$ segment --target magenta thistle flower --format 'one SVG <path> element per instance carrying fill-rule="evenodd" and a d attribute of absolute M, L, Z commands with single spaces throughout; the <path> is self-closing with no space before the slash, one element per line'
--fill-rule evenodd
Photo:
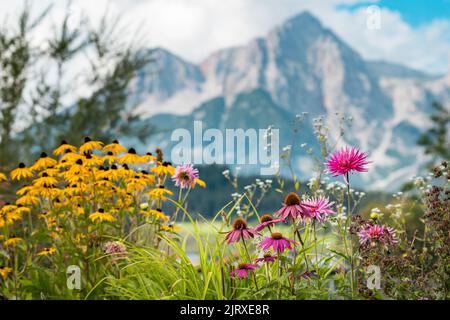
<path fill-rule="evenodd" d="M 266 251 L 271 247 L 272 247 L 275 252 L 280 253 L 282 254 L 285 250 L 286 248 L 290 250 L 293 250 L 293 245 L 297 244 L 294 241 L 283 237 L 281 233 L 276 232 L 271 234 L 271 237 L 268 237 L 263 240 L 258 246 L 259 247 Z"/>
<path fill-rule="evenodd" d="M 377 225 L 365 225 L 358 231 L 359 241 L 362 246 L 371 245 L 375 245 L 377 242 L 383 244 L 390 244 L 388 245 L 394 244 L 398 242 L 395 231 L 393 228 Z"/>
<path fill-rule="evenodd" d="M 237 275 L 239 279 L 248 278 L 249 274 L 249 271 L 254 270 L 259 266 L 255 264 L 239 264 L 239 266 L 231 271 L 230 274 L 231 277 L 235 277 Z"/>
<path fill-rule="evenodd" d="M 276 212 L 275 216 L 285 219 L 289 218 L 294 219 L 300 218 L 301 219 L 306 219 L 310 217 L 309 208 L 302 203 L 300 198 L 295 192 L 291 192 L 285 198 L 283 207 Z"/>
<path fill-rule="evenodd" d="M 263 257 L 259 258 L 258 257 L 255 261 L 256 263 L 263 262 L 274 262 L 277 258 L 277 257 L 272 255 L 268 252 L 266 253 L 265 253 Z"/>
<path fill-rule="evenodd" d="M 260 224 L 259 224 L 253 229 L 257 232 L 259 232 L 263 230 L 264 228 L 269 227 L 269 229 L 273 226 L 278 223 L 284 222 L 286 220 L 282 219 L 273 219 L 273 217 L 271 215 L 267 214 L 263 215 L 262 215 L 260 219 Z"/>
<path fill-rule="evenodd" d="M 175 172 L 172 177 L 172 179 L 175 183 L 175 185 L 183 189 L 193 186 L 195 181 L 199 176 L 198 170 L 194 168 L 191 164 L 183 164 L 185 165 L 178 166 L 176 167 Z"/>
<path fill-rule="evenodd" d="M 360 151 L 357 147 L 353 147 L 350 149 L 347 145 L 339 150 L 333 153 L 326 163 L 327 168 L 329 173 L 336 177 L 336 176 L 343 175 L 345 180 L 348 173 L 359 172 L 366 172 L 368 171 L 366 167 L 364 167 L 370 163 L 367 159 L 368 154 Z"/>
<path fill-rule="evenodd" d="M 329 199 L 324 197 L 312 197 L 314 198 L 307 199 L 303 201 L 303 204 L 309 209 L 311 218 L 316 220 L 319 221 L 323 221 L 330 215 L 336 213 L 330 208 L 333 204 L 333 202 L 329 202 Z"/>
<path fill-rule="evenodd" d="M 241 218 L 238 218 L 234 221 L 233 226 L 233 230 L 229 231 L 226 236 L 225 239 L 229 244 L 231 243 L 240 241 L 242 239 L 246 240 L 254 237 L 257 233 L 252 229 L 250 227 L 249 229 L 245 220 Z"/>

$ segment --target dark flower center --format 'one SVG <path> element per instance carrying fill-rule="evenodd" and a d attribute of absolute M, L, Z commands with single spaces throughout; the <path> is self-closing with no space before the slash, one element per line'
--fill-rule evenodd
<path fill-rule="evenodd" d="M 41 158 L 45 158 L 49 156 L 44 152 L 42 152 L 40 156 Z"/>
<path fill-rule="evenodd" d="M 275 232 L 271 234 L 272 239 L 279 240 L 283 238 L 282 234 L 278 232 Z"/>
<path fill-rule="evenodd" d="M 182 172 L 179 174 L 179 178 L 185 181 L 189 181 L 190 179 L 190 177 L 187 172 Z"/>
<path fill-rule="evenodd" d="M 288 206 L 295 205 L 299 205 L 301 201 L 300 197 L 295 193 L 293 191 L 286 196 L 284 203 Z"/>
<path fill-rule="evenodd" d="M 83 163 L 84 162 L 80 159 L 79 158 L 76 162 L 77 165 L 82 165 Z"/>
<path fill-rule="evenodd" d="M 134 148 L 130 148 L 128 151 L 129 154 L 136 154 L 136 150 Z"/>
<path fill-rule="evenodd" d="M 247 264 L 243 263 L 240 263 L 237 268 L 238 269 L 247 269 Z"/>
<path fill-rule="evenodd" d="M 20 163 L 18 167 L 22 169 L 25 168 L 25 164 L 24 163 Z"/>
<path fill-rule="evenodd" d="M 68 143 L 64 140 L 62 140 L 60 144 L 62 146 L 63 145 L 67 145 Z"/>
<path fill-rule="evenodd" d="M 263 214 L 265 215 L 261 216 L 260 221 L 262 223 L 269 222 L 273 220 L 273 217 L 269 214 Z"/>
<path fill-rule="evenodd" d="M 119 144 L 119 141 L 117 140 L 115 140 L 111 143 L 115 144 Z"/>
<path fill-rule="evenodd" d="M 89 142 L 92 140 L 88 137 L 85 137 L 84 140 L 85 143 Z"/>
<path fill-rule="evenodd" d="M 245 220 L 241 218 L 237 218 L 233 223 L 233 226 L 234 230 L 242 230 L 247 228 L 247 224 Z"/>
<path fill-rule="evenodd" d="M 101 208 L 97 210 L 99 211 L 97 212 L 104 213 L 104 209 L 102 208 Z"/>

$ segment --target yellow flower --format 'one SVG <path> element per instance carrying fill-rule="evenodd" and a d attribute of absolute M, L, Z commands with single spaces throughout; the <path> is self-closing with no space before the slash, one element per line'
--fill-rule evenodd
<path fill-rule="evenodd" d="M 161 164 L 157 164 L 159 165 L 150 169 L 150 170 L 159 176 L 170 175 L 170 176 L 174 175 L 175 171 L 175 168 L 168 162 L 164 162 Z"/>
<path fill-rule="evenodd" d="M 24 163 L 20 163 L 18 167 L 11 172 L 11 179 L 14 180 L 18 180 L 25 179 L 33 176 L 33 173 L 31 169 L 26 167 Z"/>
<path fill-rule="evenodd" d="M 18 204 L 17 209 L 16 208 L 17 213 L 21 215 L 24 214 L 29 214 L 31 213 L 31 209 L 27 207 L 25 207 L 21 204 Z M 17 204 L 17 201 L 16 202 Z"/>
<path fill-rule="evenodd" d="M 57 185 L 58 181 L 54 177 L 50 177 L 47 173 L 44 173 L 41 178 L 36 179 L 33 181 L 33 185 L 37 187 L 53 187 Z"/>
<path fill-rule="evenodd" d="M 164 225 L 160 227 L 160 231 L 171 232 L 171 233 L 180 231 L 181 229 L 181 228 L 175 225 L 171 224 L 172 225 Z"/>
<path fill-rule="evenodd" d="M 36 254 L 39 256 L 46 256 L 53 255 L 56 251 L 56 249 L 52 247 L 48 247 L 50 248 L 45 248 L 41 251 L 38 253 Z"/>
<path fill-rule="evenodd" d="M 4 173 L 0 173 L 0 182 L 7 181 L 7 177 Z"/>
<path fill-rule="evenodd" d="M 126 154 L 120 158 L 119 157 L 119 162 L 127 164 L 141 164 L 146 162 L 144 158 L 138 155 L 137 154 L 134 148 L 130 148 Z"/>
<path fill-rule="evenodd" d="M 24 205 L 29 205 L 33 206 L 34 205 L 38 205 L 39 203 L 39 199 L 36 197 L 29 194 L 26 194 L 17 200 L 16 203 L 17 205 L 21 205 L 26 206 Z"/>
<path fill-rule="evenodd" d="M 93 167 L 102 165 L 104 161 L 101 157 L 88 153 L 83 159 L 83 163 L 88 167 Z"/>
<path fill-rule="evenodd" d="M 206 183 L 202 180 L 198 178 L 197 177 L 194 181 L 193 186 L 194 189 L 197 184 L 201 187 L 204 188 L 206 187 Z"/>
<path fill-rule="evenodd" d="M 112 151 L 108 151 L 106 156 L 105 154 L 104 158 L 103 156 L 103 161 L 109 165 L 110 165 L 118 161 L 118 158 L 114 155 Z"/>
<path fill-rule="evenodd" d="M 147 151 L 146 155 L 142 156 L 142 157 L 145 161 L 146 162 L 157 162 L 157 158 L 155 156 L 154 157 L 152 153 L 148 152 Z"/>
<path fill-rule="evenodd" d="M 19 243 L 23 241 L 23 239 L 18 237 L 15 237 L 11 238 L 7 239 L 9 240 L 4 241 L 3 245 L 6 247 L 15 246 L 19 244 Z"/>
<path fill-rule="evenodd" d="M 68 150 L 61 159 L 61 163 L 73 163 L 77 161 L 77 160 L 81 158 L 82 157 L 78 154 L 69 150 Z"/>
<path fill-rule="evenodd" d="M 11 273 L 13 270 L 11 268 L 7 267 L 4 267 L 0 268 L 0 274 L 4 280 L 5 280 L 9 273 Z"/>
<path fill-rule="evenodd" d="M 62 192 L 60 189 L 51 187 L 39 187 L 41 188 L 36 188 L 35 193 L 36 191 L 36 195 L 39 195 L 46 198 L 50 198 L 53 199 L 59 196 Z"/>
<path fill-rule="evenodd" d="M 84 140 L 85 142 L 80 148 L 80 153 L 82 154 L 86 154 L 90 153 L 94 150 L 98 150 L 102 149 L 103 143 L 100 141 L 93 141 L 88 137 L 87 136 Z"/>
<path fill-rule="evenodd" d="M 17 191 L 16 193 L 18 196 L 22 196 L 28 193 L 34 189 L 34 188 L 35 187 L 26 185 L 24 186 Z"/>
<path fill-rule="evenodd" d="M 111 144 L 105 146 L 102 150 L 103 153 L 111 152 L 112 154 L 116 155 L 123 152 L 126 152 L 127 150 L 126 148 L 119 144 L 118 140 L 114 140 Z"/>
<path fill-rule="evenodd" d="M 163 213 L 161 209 L 150 209 L 152 210 L 144 211 L 141 213 L 146 216 L 155 217 L 158 219 L 164 220 L 167 221 L 169 220 L 169 217 Z"/>
<path fill-rule="evenodd" d="M 173 195 L 173 192 L 167 189 L 166 190 L 164 186 L 159 186 L 159 187 L 154 189 L 149 192 L 149 195 L 151 199 L 157 199 L 164 200 L 168 199 L 164 196 L 167 195 Z"/>
<path fill-rule="evenodd" d="M 92 222 L 96 222 L 97 220 L 101 222 L 106 221 L 111 222 L 115 220 L 115 219 L 111 214 L 104 211 L 104 209 L 99 209 L 98 211 L 89 215 L 89 220 L 90 218 Z"/>
<path fill-rule="evenodd" d="M 49 157 L 48 156 L 45 152 L 42 152 L 40 157 L 30 168 L 31 170 L 36 171 L 50 167 L 54 167 L 57 163 L 57 161 Z"/>
<path fill-rule="evenodd" d="M 60 154 L 71 152 L 75 153 L 77 150 L 78 149 L 74 146 L 70 145 L 64 140 L 63 140 L 58 148 L 56 148 L 53 152 L 54 155 L 57 156 L 62 155 Z"/>
<path fill-rule="evenodd" d="M 41 173 L 40 176 L 44 176 L 42 175 L 46 174 L 51 177 L 57 177 L 60 172 L 60 170 L 56 168 L 55 168 L 52 167 L 48 168 Z"/>

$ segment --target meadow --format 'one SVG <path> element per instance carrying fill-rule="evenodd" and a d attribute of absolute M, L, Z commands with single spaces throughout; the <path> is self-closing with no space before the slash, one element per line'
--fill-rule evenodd
<path fill-rule="evenodd" d="M 44 152 L 32 165 L 21 163 L 13 170 L 0 174 L 0 179 L 9 191 L 14 190 L 14 202 L 5 202 L 0 209 L 0 295 L 6 299 L 216 299 L 224 300 L 257 299 L 449 299 L 449 189 L 449 165 L 443 160 L 428 176 L 415 178 L 409 191 L 394 194 L 393 201 L 382 208 L 372 208 L 369 218 L 360 215 L 358 204 L 365 194 L 351 188 L 352 176 L 367 173 L 372 164 L 367 153 L 355 147 L 342 147 L 324 156 L 322 169 L 309 179 L 308 192 L 304 192 L 298 177 L 292 177 L 295 182 L 291 191 L 285 189 L 285 179 L 280 173 L 274 181 L 258 179 L 251 185 L 239 186 L 237 175 L 227 171 L 222 174 L 237 190 L 211 220 L 191 213 L 188 208 L 190 190 L 208 187 L 208 182 L 195 167 L 189 164 L 173 166 L 159 148 L 154 153 L 138 154 L 134 148 L 127 149 L 116 140 L 109 144 L 86 137 L 83 145 L 75 146 L 63 140 L 50 156 Z M 258 207 L 270 187 L 279 194 L 279 209 L 274 212 L 259 212 Z M 421 213 L 420 228 L 408 232 L 408 217 L 413 209 Z"/>

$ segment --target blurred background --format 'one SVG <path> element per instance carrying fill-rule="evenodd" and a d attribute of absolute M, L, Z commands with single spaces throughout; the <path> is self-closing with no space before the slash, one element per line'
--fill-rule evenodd
<path fill-rule="evenodd" d="M 170 140 L 171 131 L 180 127 L 192 130 L 193 120 L 202 120 L 204 128 L 280 128 L 280 148 L 285 147 L 281 161 L 288 161 L 306 190 L 306 183 L 323 164 L 325 142 L 329 150 L 345 144 L 356 145 L 370 153 L 371 171 L 354 179 L 354 186 L 369 195 L 360 203 L 361 213 L 383 202 L 394 192 L 407 189 L 411 176 L 425 174 L 431 165 L 449 157 L 450 85 L 450 4 L 449 0 L 383 1 L 332 0 L 327 1 L 273 0 L 185 1 L 181 0 L 13 1 L 0 0 L 0 167 L 3 172 L 24 162 L 29 166 L 43 150 L 48 153 L 64 139 L 78 146 L 85 136 L 108 142 L 116 139 L 143 154 L 160 146 L 168 157 L 173 144 Z M 199 168 L 208 185 L 206 190 L 194 190 L 191 210 L 211 217 L 228 201 L 235 190 L 221 173 L 226 170 L 236 170 L 235 166 L 214 165 Z M 270 211 L 279 206 L 281 197 L 274 189 L 264 200 L 260 209 Z M 243 167 L 240 188 L 256 182 L 258 168 Z M 7 191 L 15 188 L 6 184 L 1 187 Z"/>

